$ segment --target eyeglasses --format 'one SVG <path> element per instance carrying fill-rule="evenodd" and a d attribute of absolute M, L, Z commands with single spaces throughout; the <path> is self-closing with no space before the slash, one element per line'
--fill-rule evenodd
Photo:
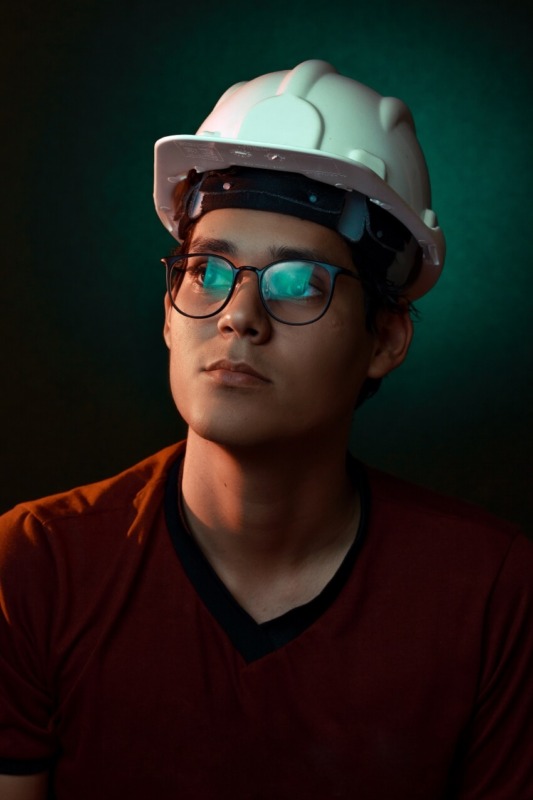
<path fill-rule="evenodd" d="M 326 312 L 330 305 L 337 277 L 341 274 L 351 278 L 358 278 L 356 274 L 344 268 L 309 260 L 280 260 L 261 268 L 250 266 L 237 267 L 224 257 L 207 253 L 196 253 L 161 258 L 167 269 L 167 288 L 173 307 L 184 316 L 201 319 L 215 316 L 228 304 L 234 291 L 239 274 L 249 271 L 257 275 L 261 302 L 270 316 L 280 322 L 291 325 L 303 325 L 318 321 Z"/>

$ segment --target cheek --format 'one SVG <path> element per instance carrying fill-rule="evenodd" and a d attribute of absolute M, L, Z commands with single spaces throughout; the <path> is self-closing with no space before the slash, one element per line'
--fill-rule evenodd
<path fill-rule="evenodd" d="M 334 362 L 349 372 L 356 371 L 362 367 L 367 368 L 374 349 L 374 336 L 366 329 L 364 309 L 362 298 L 354 297 L 351 302 L 346 301 L 339 310 L 327 315 L 324 319 L 325 327 L 321 340 L 329 347 Z"/>
<path fill-rule="evenodd" d="M 177 360 L 190 361 L 198 351 L 203 342 L 213 337 L 212 325 L 203 320 L 198 320 L 185 317 L 173 310 L 169 318 L 167 316 L 167 323 L 165 327 L 165 340 L 170 351 L 171 359 Z"/>
<path fill-rule="evenodd" d="M 325 402 L 339 413 L 348 409 L 353 409 L 361 387 L 366 379 L 372 356 L 374 344 L 373 339 L 362 322 L 358 322 L 356 317 L 339 314 L 323 317 L 322 323 L 313 333 L 312 340 L 300 341 L 297 354 L 295 353 L 294 362 L 300 365 L 300 375 L 302 379 L 302 390 L 311 404 L 314 400 L 321 405 Z M 304 363 L 306 368 L 302 369 Z"/>
<path fill-rule="evenodd" d="M 195 381 L 197 370 L 194 354 L 198 351 L 197 337 L 193 328 L 188 323 L 185 317 L 183 320 L 173 320 L 165 337 L 169 351 L 169 380 L 171 392 L 176 408 L 178 412 L 187 425 L 194 424 L 198 403 L 195 391 Z"/>
<path fill-rule="evenodd" d="M 198 343 L 199 325 L 193 326 L 187 318 L 179 319 L 173 318 L 165 333 L 165 338 L 169 352 L 170 381 L 175 400 L 178 393 L 181 395 L 186 392 L 192 378 L 194 370 L 194 355 L 198 349 Z"/>

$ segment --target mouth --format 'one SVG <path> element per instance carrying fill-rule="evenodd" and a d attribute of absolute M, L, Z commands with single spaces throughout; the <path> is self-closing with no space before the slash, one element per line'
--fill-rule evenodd
<path fill-rule="evenodd" d="M 245 362 L 223 359 L 206 366 L 205 371 L 209 377 L 224 385 L 237 386 L 264 384 L 270 382 L 267 378 Z"/>

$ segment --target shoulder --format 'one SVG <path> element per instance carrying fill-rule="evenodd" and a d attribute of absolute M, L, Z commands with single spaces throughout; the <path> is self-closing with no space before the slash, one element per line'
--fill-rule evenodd
<path fill-rule="evenodd" d="M 383 523 L 387 520 L 393 520 L 395 525 L 403 528 L 415 526 L 429 534 L 441 532 L 450 537 L 458 536 L 480 536 L 500 542 L 503 547 L 517 536 L 522 535 L 520 528 L 513 523 L 504 520 L 473 504 L 445 495 L 371 468 L 367 468 L 371 493 L 373 514 Z"/>
<path fill-rule="evenodd" d="M 16 543 L 23 541 L 31 548 L 37 544 L 39 538 L 53 533 L 59 536 L 66 530 L 73 536 L 86 529 L 91 529 L 96 533 L 113 526 L 113 520 L 121 519 L 122 527 L 135 519 L 143 511 L 147 511 L 153 500 L 160 500 L 169 467 L 184 449 L 184 443 L 180 443 L 155 454 L 115 476 L 95 483 L 75 488 L 69 491 L 20 504 L 0 517 L 0 555 L 10 552 Z"/>
<path fill-rule="evenodd" d="M 81 619 L 107 586 L 122 586 L 134 580 L 146 553 L 154 550 L 153 543 L 160 540 L 159 534 L 164 526 L 163 501 L 166 475 L 183 448 L 181 444 L 166 449 L 109 479 L 20 505 L 0 517 L 0 630 L 3 618 L 23 620 L 27 629 L 43 632 L 50 629 L 51 621 Z"/>
<path fill-rule="evenodd" d="M 533 641 L 530 633 L 533 620 L 533 544 L 518 527 L 466 502 L 451 498 L 370 469 L 370 511 L 366 540 L 362 552 L 367 584 L 372 586 L 380 608 L 386 609 L 386 616 L 396 619 L 397 630 L 429 631 L 428 638 L 437 637 L 443 654 L 460 652 L 464 664 L 474 664 L 478 679 L 483 664 L 483 685 L 487 687 L 498 670 L 502 653 L 508 653 L 510 665 L 517 660 L 533 669 Z"/>
<path fill-rule="evenodd" d="M 484 582 L 487 588 L 497 579 L 501 571 L 507 569 L 523 584 L 531 583 L 533 572 L 533 544 L 517 526 L 469 503 L 449 497 L 370 468 L 368 472 L 370 488 L 370 514 L 369 537 L 379 549 L 392 553 L 396 560 L 412 571 L 428 569 L 436 575 L 445 573 L 453 583 L 464 581 L 474 586 Z"/>

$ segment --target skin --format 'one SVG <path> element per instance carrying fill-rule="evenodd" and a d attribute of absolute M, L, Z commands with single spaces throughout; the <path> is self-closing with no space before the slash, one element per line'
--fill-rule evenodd
<path fill-rule="evenodd" d="M 337 569 L 354 538 L 359 516 L 358 488 L 351 486 L 345 471 L 345 456 L 355 400 L 366 377 L 381 378 L 404 361 L 413 331 L 408 315 L 381 313 L 375 334 L 365 328 L 362 289 L 358 281 L 340 276 L 328 313 L 316 323 L 295 328 L 271 319 L 261 304 L 255 274 L 244 272 L 229 304 L 217 316 L 202 320 L 187 318 L 175 311 L 166 298 L 164 336 L 170 352 L 170 382 L 177 408 L 189 427 L 182 486 L 186 517 L 192 532 L 212 566 L 241 605 L 260 623 L 314 598 Z M 235 265 L 263 266 L 275 259 L 272 247 L 312 250 L 320 260 L 355 271 L 347 244 L 338 234 L 317 224 L 284 215 L 245 209 L 223 209 L 210 212 L 197 221 L 188 251 L 210 251 L 229 256 Z M 222 359 L 254 369 L 260 378 L 224 369 L 208 369 Z"/>
<path fill-rule="evenodd" d="M 48 773 L 40 773 L 40 774 L 28 776 L 16 776 L 0 775 L 0 797 L 4 800 L 45 800 L 47 795 Z"/>

